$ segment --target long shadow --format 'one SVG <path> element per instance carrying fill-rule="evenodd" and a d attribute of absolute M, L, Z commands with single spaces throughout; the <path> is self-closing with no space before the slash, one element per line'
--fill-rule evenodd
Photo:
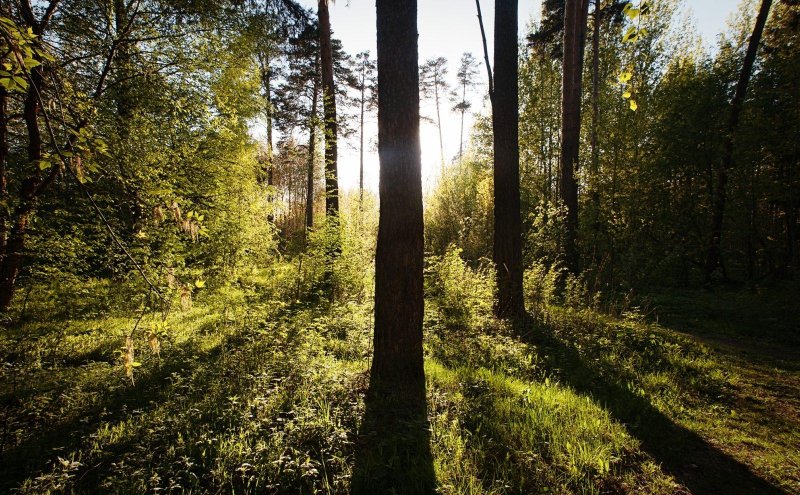
<path fill-rule="evenodd" d="M 170 359 L 163 361 L 161 365 L 138 377 L 134 386 L 117 388 L 112 392 L 104 394 L 100 401 L 72 416 L 70 420 L 53 423 L 44 427 L 35 435 L 2 453 L 0 460 L 0 493 L 10 490 L 32 474 L 47 468 L 57 452 L 69 452 L 82 444 L 90 433 L 94 432 L 104 418 L 124 418 L 133 411 L 143 411 L 151 408 L 168 398 L 171 388 L 169 378 L 173 373 L 193 369 L 201 363 L 213 363 L 218 359 L 226 346 L 232 345 L 238 336 L 230 336 L 209 351 L 200 352 L 191 341 L 175 350 Z"/>
<path fill-rule="evenodd" d="M 663 470 L 674 477 L 694 494 L 786 495 L 787 493 L 752 472 L 748 466 L 732 458 L 694 432 L 677 424 L 651 404 L 648 399 L 632 392 L 624 385 L 615 381 L 613 376 L 603 376 L 582 358 L 577 350 L 558 338 L 551 329 L 529 318 L 516 325 L 517 334 L 521 339 L 542 349 L 548 356 L 550 368 L 556 370 L 561 379 L 578 392 L 591 396 L 599 402 L 619 421 L 625 424 L 632 435 L 639 439 L 641 448 L 659 462 Z"/>
<path fill-rule="evenodd" d="M 436 492 L 436 481 L 430 444 L 430 429 L 427 414 L 426 391 L 425 383 L 381 384 L 372 379 L 364 402 L 366 407 L 355 445 L 355 462 L 352 480 L 352 493 L 357 495 L 386 493 L 407 494 L 431 494 Z"/>

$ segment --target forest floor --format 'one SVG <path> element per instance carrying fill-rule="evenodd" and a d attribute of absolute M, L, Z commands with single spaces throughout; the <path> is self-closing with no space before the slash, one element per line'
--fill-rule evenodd
<path fill-rule="evenodd" d="M 649 294 L 647 308 L 615 317 L 592 311 L 553 306 L 534 308 L 530 321 L 515 328 L 486 316 L 458 318 L 434 297 L 427 299 L 425 333 L 427 387 L 414 406 L 414 395 L 368 400 L 372 308 L 369 299 L 328 304 L 275 300 L 256 280 L 244 287 L 207 288 L 197 293 L 192 307 L 173 312 L 162 327 L 156 315 L 144 315 L 134 335 L 136 365 L 131 380 L 119 356 L 138 315 L 119 302 L 120 294 L 109 282 L 85 281 L 68 295 L 45 287 L 33 288 L 9 321 L 0 341 L 0 493 L 347 493 L 352 489 L 370 494 L 392 485 L 397 493 L 414 493 L 435 486 L 438 493 L 649 493 L 800 494 L 800 309 L 787 291 L 673 291 Z"/>

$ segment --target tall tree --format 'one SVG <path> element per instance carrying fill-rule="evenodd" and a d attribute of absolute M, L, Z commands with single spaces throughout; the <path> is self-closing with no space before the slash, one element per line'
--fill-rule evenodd
<path fill-rule="evenodd" d="M 566 210 L 565 232 L 563 242 L 564 259 L 566 267 L 571 273 L 578 273 L 579 264 L 576 240 L 578 225 L 578 189 L 575 174 L 579 162 L 582 80 L 584 52 L 589 0 L 566 0 L 564 18 L 562 97 L 561 148 L 560 179 L 560 196 Z"/>
<path fill-rule="evenodd" d="M 758 48 L 773 0 L 762 0 L 752 34 L 749 39 L 745 56 L 731 105 L 731 111 L 724 142 L 722 158 L 717 167 L 716 190 L 712 205 L 711 234 L 705 272 L 706 282 L 710 282 L 716 270 L 722 267 L 724 275 L 725 270 L 721 263 L 721 243 L 727 195 L 728 172 L 734 167 L 734 141 L 739 125 L 740 115 L 755 62 Z"/>
<path fill-rule="evenodd" d="M 454 105 L 453 110 L 460 113 L 460 130 L 459 153 L 459 160 L 463 156 L 464 132 L 465 113 L 471 109 L 471 103 L 468 99 L 468 90 L 474 86 L 479 64 L 476 58 L 470 52 L 465 52 L 462 56 L 456 75 L 458 83 L 461 87 L 461 95 L 456 92 L 452 95 Z"/>
<path fill-rule="evenodd" d="M 447 59 L 443 57 L 437 57 L 426 61 L 420 68 L 420 78 L 419 85 L 422 96 L 426 99 L 433 99 L 436 111 L 436 124 L 438 132 L 440 148 L 440 156 L 442 173 L 444 173 L 445 159 L 442 130 L 442 124 L 440 110 L 440 98 L 445 95 L 448 87 L 446 79 L 448 70 L 447 67 Z"/>
<path fill-rule="evenodd" d="M 45 186 L 54 180 L 59 171 L 57 167 L 52 167 L 50 172 L 45 176 L 39 166 L 43 153 L 42 131 L 40 127 L 41 95 L 43 91 L 43 69 L 40 64 L 29 69 L 23 107 L 23 119 L 27 132 L 27 159 L 33 172 L 21 182 L 18 195 L 19 200 L 11 215 L 10 231 L 4 244 L 5 250 L 0 267 L 0 310 L 5 310 L 11 302 L 17 278 L 22 267 L 27 232 L 30 220 L 35 210 L 35 200 Z M 53 0 L 48 4 L 46 13 L 42 19 L 38 19 L 28 0 L 21 2 L 21 13 L 24 24 L 35 36 L 41 36 L 47 28 L 52 15 L 58 7 L 59 1 Z M 37 58 L 36 63 L 42 64 L 43 60 Z"/>
<path fill-rule="evenodd" d="M 359 201 L 363 203 L 364 175 L 364 141 L 365 113 L 369 108 L 373 108 L 376 103 L 377 91 L 375 85 L 375 62 L 371 60 L 369 52 L 365 51 L 356 55 L 356 66 L 354 71 L 357 75 L 354 86 L 359 93 L 359 98 L 358 102 L 360 110 L 359 121 Z"/>
<path fill-rule="evenodd" d="M 518 78 L 518 0 L 497 0 L 495 4 L 494 53 L 494 93 L 492 97 L 492 124 L 494 140 L 494 223 L 493 259 L 496 269 L 498 296 L 495 312 L 498 317 L 520 317 L 524 315 L 521 234 L 519 169 Z"/>
<path fill-rule="evenodd" d="M 339 211 L 338 184 L 338 165 L 337 146 L 338 130 L 336 102 L 336 89 L 334 79 L 334 67 L 329 8 L 329 0 L 319 0 L 318 7 L 321 65 L 325 138 L 325 167 L 326 215 L 333 216 L 338 216 Z"/>
<path fill-rule="evenodd" d="M 379 228 L 376 253 L 374 355 L 372 365 L 372 377 L 383 382 L 424 383 L 422 336 L 423 308 L 423 216 L 419 127 L 419 94 L 417 10 L 417 0 L 376 0 L 377 23 L 378 109 L 378 128 L 380 169 L 379 182 L 380 203 Z"/>

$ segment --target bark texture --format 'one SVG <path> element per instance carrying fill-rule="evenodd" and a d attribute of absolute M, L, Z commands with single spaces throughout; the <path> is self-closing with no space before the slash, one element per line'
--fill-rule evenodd
<path fill-rule="evenodd" d="M 494 93 L 492 99 L 492 119 L 494 142 L 494 226 L 493 259 L 496 268 L 498 295 L 495 310 L 497 317 L 520 317 L 524 314 L 521 235 L 520 203 L 518 126 L 518 0 L 497 0 L 495 6 L 494 55 Z"/>
<path fill-rule="evenodd" d="M 562 109 L 560 181 L 560 197 L 566 209 L 566 220 L 563 244 L 565 266 L 571 273 L 579 272 L 579 263 L 576 242 L 578 223 L 578 190 L 575 173 L 578 166 L 579 156 L 581 113 L 582 73 L 589 0 L 566 0 L 565 7 L 562 94 Z"/>
<path fill-rule="evenodd" d="M 372 366 L 372 377 L 382 382 L 411 383 L 424 382 L 422 338 L 423 304 L 423 216 L 419 127 L 419 98 L 417 8 L 417 0 L 377 0 L 378 124 L 380 171 L 379 177 L 380 211 L 376 258 L 374 355 Z"/>
<path fill-rule="evenodd" d="M 319 0 L 318 7 L 321 67 L 323 94 L 324 124 L 325 134 L 325 180 L 326 202 L 326 216 L 338 216 L 339 210 L 338 183 L 337 142 L 338 127 L 337 123 L 336 100 L 334 77 L 330 19 L 328 5 L 329 0 Z"/>

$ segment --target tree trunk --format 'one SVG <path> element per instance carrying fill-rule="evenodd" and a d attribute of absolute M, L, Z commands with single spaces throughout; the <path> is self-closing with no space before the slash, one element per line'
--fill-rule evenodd
<path fill-rule="evenodd" d="M 443 145 L 442 126 L 440 114 L 439 91 L 438 91 L 440 82 L 439 81 L 439 75 L 435 71 L 434 76 L 434 93 L 436 109 L 437 119 L 437 126 L 440 145 L 441 174 L 443 180 L 444 179 L 445 169 L 445 158 Z"/>
<path fill-rule="evenodd" d="M 364 127 L 365 105 L 365 93 L 366 71 L 366 60 L 362 69 L 360 93 L 361 91 L 360 102 L 360 132 L 359 165 L 359 202 L 360 208 L 363 207 L 364 172 Z"/>
<path fill-rule="evenodd" d="M 307 183 L 305 217 L 305 231 L 312 230 L 314 223 L 313 215 L 314 197 L 314 168 L 316 149 L 316 145 L 317 111 L 319 87 L 315 77 L 313 84 L 312 103 L 308 126 L 309 135 L 308 152 Z"/>
<path fill-rule="evenodd" d="M 495 92 L 492 102 L 492 121 L 494 141 L 494 225 L 493 259 L 496 269 L 498 296 L 494 313 L 499 317 L 522 317 L 524 312 L 521 237 L 518 126 L 518 0 L 497 0 L 495 4 L 494 53 L 494 82 Z"/>
<path fill-rule="evenodd" d="M 266 102 L 267 148 L 267 165 L 265 171 L 268 190 L 267 199 L 270 205 L 274 205 L 274 194 L 272 190 L 274 183 L 274 159 L 273 136 L 273 106 L 271 96 L 271 87 L 272 73 L 269 65 L 270 61 L 268 54 L 262 52 L 259 57 L 260 63 L 262 88 L 264 90 Z M 274 222 L 274 214 L 271 209 L 267 218 L 269 222 Z"/>
<path fill-rule="evenodd" d="M 705 273 L 706 283 L 711 282 L 715 271 L 719 268 L 725 269 L 721 262 L 721 243 L 725 209 L 727 198 L 727 191 L 728 173 L 734 165 L 734 138 L 738 129 L 741 110 L 745 99 L 758 48 L 773 0 L 762 0 L 752 35 L 749 40 L 742 68 L 732 101 L 730 118 L 725 139 L 722 158 L 717 169 L 716 194 L 712 203 L 712 211 L 711 234 Z"/>
<path fill-rule="evenodd" d="M 334 78 L 330 20 L 328 6 L 328 0 L 319 0 L 318 7 L 318 12 L 320 35 L 320 48 L 323 97 L 325 140 L 325 166 L 326 216 L 339 216 L 337 148 L 337 126 L 336 99 Z"/>
<path fill-rule="evenodd" d="M 590 182 L 590 191 L 592 207 L 592 223 L 591 227 L 593 240 L 592 245 L 593 252 L 592 261 L 593 266 L 597 266 L 598 258 L 597 248 L 600 234 L 600 190 L 598 182 L 600 177 L 599 142 L 599 113 L 600 79 L 599 55 L 600 43 L 600 28 L 602 20 L 601 0 L 594 0 L 593 26 L 592 37 L 592 84 L 591 99 L 592 109 L 591 132 L 591 159 Z"/>
<path fill-rule="evenodd" d="M 42 140 L 38 117 L 40 109 L 38 95 L 41 90 L 42 77 L 39 69 L 35 68 L 31 70 L 30 85 L 24 103 L 23 114 L 28 136 L 28 159 L 34 173 L 22 182 L 19 195 L 19 202 L 15 209 L 11 220 L 13 224 L 6 243 L 5 254 L 0 271 L 0 311 L 5 311 L 11 303 L 17 278 L 22 267 L 27 229 L 30 217 L 33 212 L 37 186 L 40 181 L 41 173 L 38 163 L 42 158 Z"/>
<path fill-rule="evenodd" d="M 8 230 L 8 204 L 6 167 L 8 152 L 8 127 L 7 106 L 7 90 L 0 86 L 0 267 L 5 259 L 5 253 Z"/>
<path fill-rule="evenodd" d="M 459 160 L 463 160 L 463 136 L 464 126 L 465 112 L 465 108 L 461 107 L 460 124 L 460 139 L 459 144 L 460 142 L 459 149 Z M 466 96 L 466 82 L 462 86 L 462 98 L 461 102 L 464 104 Z"/>
<path fill-rule="evenodd" d="M 566 212 L 565 234 L 563 244 L 565 266 L 572 273 L 578 273 L 579 267 L 576 243 L 578 224 L 578 193 L 575 175 L 579 158 L 583 53 L 588 13 L 588 0 L 566 0 L 565 9 L 564 42 L 562 92 L 562 120 L 561 135 L 562 143 L 560 193 Z"/>
<path fill-rule="evenodd" d="M 419 127 L 419 94 L 417 10 L 417 0 L 377 0 L 378 120 L 380 170 L 379 181 L 380 205 L 379 228 L 376 254 L 374 355 L 372 365 L 372 377 L 382 382 L 405 384 L 424 383 L 422 336 L 423 308 L 423 216 Z"/>

